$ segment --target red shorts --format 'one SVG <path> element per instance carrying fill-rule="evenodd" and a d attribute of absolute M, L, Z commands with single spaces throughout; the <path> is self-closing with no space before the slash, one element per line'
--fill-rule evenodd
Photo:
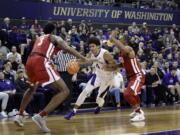
<path fill-rule="evenodd" d="M 140 74 L 137 74 L 129 78 L 128 82 L 128 86 L 127 89 L 130 89 L 134 91 L 135 95 L 140 94 L 141 88 L 143 87 L 145 80 L 145 76 Z"/>
<path fill-rule="evenodd" d="M 26 64 L 26 70 L 28 77 L 28 81 L 31 83 L 35 84 L 37 82 L 41 84 L 43 86 L 47 85 L 56 81 L 60 79 L 59 73 L 54 69 L 52 63 L 45 58 L 41 56 L 30 56 L 28 59 L 28 60 Z"/>

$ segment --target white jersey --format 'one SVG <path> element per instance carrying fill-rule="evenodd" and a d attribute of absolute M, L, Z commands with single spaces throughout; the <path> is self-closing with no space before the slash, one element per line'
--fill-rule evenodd
<path fill-rule="evenodd" d="M 112 78 L 113 76 L 113 72 L 109 71 L 107 71 L 103 70 L 103 67 L 107 64 L 105 60 L 104 59 L 104 53 L 108 52 L 108 51 L 102 48 L 101 48 L 99 53 L 98 56 L 94 56 L 94 54 L 91 54 L 91 58 L 94 59 L 98 59 L 98 62 L 94 62 L 93 65 L 95 72 L 94 73 L 99 77 L 103 77 L 104 80 L 105 78 L 104 77 L 108 78 Z"/>
<path fill-rule="evenodd" d="M 90 54 L 92 59 L 98 59 L 98 62 L 94 62 L 93 65 L 94 69 L 94 73 L 93 75 L 88 82 L 84 90 L 85 94 L 86 95 L 92 92 L 94 89 L 99 87 L 96 102 L 100 107 L 102 107 L 104 103 L 104 98 L 106 95 L 108 90 L 111 88 L 113 79 L 113 72 L 108 71 L 104 71 L 103 68 L 107 63 L 106 62 L 104 59 L 104 53 L 108 52 L 108 51 L 104 49 L 100 49 L 98 56 L 94 56 L 92 53 Z M 75 103 L 79 106 L 82 104 L 81 100 L 79 100 Z"/>

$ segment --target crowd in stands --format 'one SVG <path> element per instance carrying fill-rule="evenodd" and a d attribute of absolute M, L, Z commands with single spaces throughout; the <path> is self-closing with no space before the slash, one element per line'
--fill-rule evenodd
<path fill-rule="evenodd" d="M 107 6 L 124 7 L 138 8 L 143 9 L 150 9 L 167 10 L 175 10 L 180 9 L 180 2 L 177 0 L 42 0 L 43 2 L 56 3 L 76 4 L 85 5 L 90 5 L 88 6 L 94 5 L 98 5 L 103 6 L 101 5 Z"/>
<path fill-rule="evenodd" d="M 57 26 L 56 33 L 59 37 L 60 36 L 83 55 L 86 55 L 89 51 L 87 43 L 88 38 L 94 36 L 98 37 L 101 42 L 101 47 L 108 49 L 114 57 L 117 62 L 121 62 L 117 49 L 109 40 L 109 36 L 112 30 L 115 29 L 119 32 L 119 39 L 125 36 L 129 38 L 129 45 L 133 47 L 143 68 L 146 73 L 146 80 L 142 94 L 142 104 L 150 105 L 155 104 L 155 105 L 164 104 L 172 104 L 180 101 L 180 88 L 179 84 L 180 80 L 180 32 L 178 27 L 174 24 L 170 27 L 157 27 L 151 30 L 149 26 L 145 21 L 143 24 L 138 25 L 134 22 L 126 28 L 107 28 L 105 29 L 95 28 L 93 23 L 88 23 L 83 20 L 78 24 L 74 24 L 72 19 L 66 20 L 61 20 L 54 23 L 51 19 L 47 22 L 52 22 Z M 27 82 L 27 77 L 25 73 L 25 63 L 32 49 L 35 39 L 39 36 L 43 34 L 43 25 L 38 22 L 38 20 L 34 20 L 34 24 L 28 24 L 25 17 L 19 20 L 19 25 L 12 25 L 10 18 L 6 17 L 1 23 L 0 30 L 0 103 L 2 100 L 1 113 L 5 117 L 4 111 L 11 112 L 15 109 L 19 109 L 20 101 L 25 91 L 29 88 L 29 84 Z M 43 88 L 39 86 L 38 90 L 34 96 L 32 101 L 29 106 L 31 109 L 25 110 L 29 113 L 35 113 L 42 109 L 48 102 L 43 100 L 46 99 L 50 99 L 54 92 L 48 87 Z M 80 69 L 80 70 L 76 77 L 73 77 L 73 81 L 76 85 L 73 91 L 77 91 L 76 88 L 83 87 L 82 83 L 86 83 L 91 74 L 92 69 L 88 67 Z M 121 74 L 123 75 L 125 86 L 126 88 L 126 80 L 125 71 L 121 68 Z M 48 95 L 48 98 L 44 97 Z"/>

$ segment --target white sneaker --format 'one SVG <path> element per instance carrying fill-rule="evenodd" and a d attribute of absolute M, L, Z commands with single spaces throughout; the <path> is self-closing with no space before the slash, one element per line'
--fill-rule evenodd
<path fill-rule="evenodd" d="M 13 109 L 12 111 L 8 113 L 8 115 L 9 117 L 16 116 L 18 113 L 17 109 Z"/>
<path fill-rule="evenodd" d="M 144 115 L 142 113 L 138 113 L 134 116 L 135 117 L 130 120 L 133 122 L 135 122 L 144 121 L 145 119 Z"/>
<path fill-rule="evenodd" d="M 38 114 L 34 116 L 33 115 L 32 119 L 41 129 L 44 133 L 46 133 L 50 132 L 50 129 L 47 128 L 45 118 L 47 117 L 42 117 Z"/>
<path fill-rule="evenodd" d="M 8 117 L 7 113 L 4 111 L 3 110 L 0 114 L 2 115 L 0 116 L 6 117 L 4 118 Z"/>
<path fill-rule="evenodd" d="M 140 113 L 136 113 L 134 110 L 131 114 L 128 115 L 132 118 L 136 116 L 136 115 Z M 140 109 L 141 114 L 145 115 L 144 114 L 144 113 L 142 109 Z"/>
<path fill-rule="evenodd" d="M 17 126 L 22 127 L 24 126 L 23 120 L 23 116 L 19 115 L 16 115 L 15 120 L 14 118 L 14 122 Z"/>
<path fill-rule="evenodd" d="M 133 112 L 129 114 L 130 118 L 134 118 L 132 117 L 136 116 L 137 113 L 134 111 Z"/>
<path fill-rule="evenodd" d="M 29 114 L 29 112 L 28 114 L 25 110 L 23 113 L 24 116 L 28 116 Z"/>
<path fill-rule="evenodd" d="M 131 122 L 131 126 L 132 125 L 138 128 L 141 128 L 145 126 L 145 121 L 140 121 L 136 122 Z"/>

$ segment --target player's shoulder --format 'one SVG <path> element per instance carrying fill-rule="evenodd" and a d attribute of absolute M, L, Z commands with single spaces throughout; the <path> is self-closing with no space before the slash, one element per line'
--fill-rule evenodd
<path fill-rule="evenodd" d="M 101 48 L 99 49 L 103 52 L 109 52 L 107 49 Z"/>
<path fill-rule="evenodd" d="M 134 49 L 130 46 L 128 45 L 124 47 L 131 51 Z"/>
<path fill-rule="evenodd" d="M 107 49 L 101 48 L 100 52 L 101 50 L 101 54 L 102 53 L 105 55 L 109 55 L 110 53 Z"/>
<path fill-rule="evenodd" d="M 63 39 L 59 36 L 53 34 L 49 34 L 48 37 L 53 40 L 61 40 Z"/>

